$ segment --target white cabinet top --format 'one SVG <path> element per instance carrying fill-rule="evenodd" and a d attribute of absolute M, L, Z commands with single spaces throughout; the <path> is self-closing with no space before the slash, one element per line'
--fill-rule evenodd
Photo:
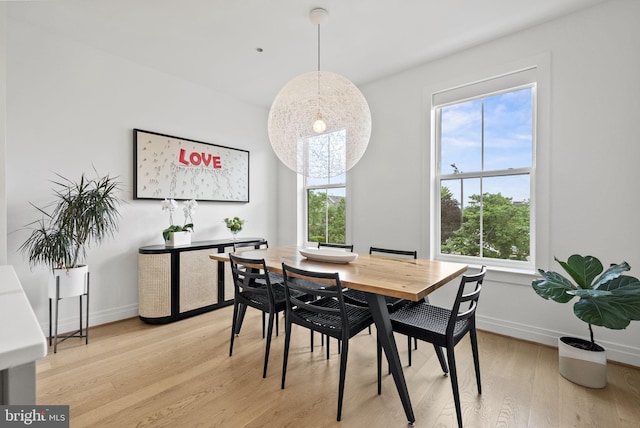
<path fill-rule="evenodd" d="M 2 265 L 0 269 L 0 370 L 28 363 L 44 357 L 47 353 L 47 343 L 35 315 L 12 266 Z"/>

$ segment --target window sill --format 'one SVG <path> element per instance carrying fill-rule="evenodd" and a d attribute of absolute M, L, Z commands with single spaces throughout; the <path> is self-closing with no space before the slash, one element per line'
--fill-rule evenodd
<path fill-rule="evenodd" d="M 487 279 L 494 282 L 517 285 L 530 286 L 533 280 L 539 277 L 536 271 L 517 269 L 513 269 L 501 267 L 496 267 L 488 266 Z"/>
<path fill-rule="evenodd" d="M 486 280 L 493 282 L 526 286 L 530 286 L 533 280 L 540 277 L 536 270 L 532 268 L 520 268 L 500 266 L 487 264 L 487 269 Z M 439 257 L 438 260 L 460 263 L 466 263 L 471 271 L 479 271 L 482 265 L 476 261 L 462 260 L 455 258 L 443 257 Z"/>

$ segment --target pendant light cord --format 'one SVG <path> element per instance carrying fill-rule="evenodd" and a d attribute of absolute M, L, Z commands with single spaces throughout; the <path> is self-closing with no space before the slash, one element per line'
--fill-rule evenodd
<path fill-rule="evenodd" d="M 317 39 L 317 43 L 318 47 L 317 51 L 317 65 L 318 63 L 317 72 L 317 90 L 318 112 L 318 119 L 321 117 L 320 112 L 320 23 L 318 23 L 317 26 L 317 34 L 318 32 Z"/>
<path fill-rule="evenodd" d="M 318 61 L 317 59 L 318 65 L 318 73 L 320 70 L 320 24 L 318 24 L 318 34 L 317 38 L 318 50 Z"/>

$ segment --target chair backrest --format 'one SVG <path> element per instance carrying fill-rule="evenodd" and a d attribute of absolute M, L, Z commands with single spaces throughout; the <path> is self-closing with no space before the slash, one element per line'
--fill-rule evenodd
<path fill-rule="evenodd" d="M 482 266 L 480 273 L 468 275 L 463 275 L 461 281 L 447 327 L 447 335 L 453 334 L 457 322 L 469 319 L 471 323 L 475 323 L 475 313 L 484 277 L 486 273 L 486 266 Z M 461 305 L 468 302 L 468 306 L 461 309 Z M 466 290 L 468 285 L 472 289 L 468 293 Z"/>
<path fill-rule="evenodd" d="M 372 255 L 378 254 L 391 255 L 396 255 L 401 256 L 412 257 L 413 259 L 417 259 L 417 251 L 401 250 L 390 249 L 384 248 L 374 247 L 370 247 L 369 254 Z"/>
<path fill-rule="evenodd" d="M 354 245 L 345 244 L 341 244 L 327 243 L 318 242 L 318 248 L 325 247 L 336 248 L 343 249 L 347 251 L 353 252 L 354 246 Z"/>
<path fill-rule="evenodd" d="M 239 257 L 233 254 L 229 254 L 235 294 L 237 296 L 242 294 L 251 293 L 263 295 L 267 295 L 271 303 L 274 303 L 273 291 L 271 286 L 267 269 L 264 259 L 250 259 Z"/>
<path fill-rule="evenodd" d="M 245 248 L 252 247 L 251 249 L 269 248 L 268 247 L 268 241 L 263 239 L 258 240 L 243 242 L 234 242 L 233 246 L 234 248 L 234 253 L 235 251 L 236 253 L 239 248 Z"/>
<path fill-rule="evenodd" d="M 339 315 L 342 320 L 342 327 L 348 329 L 347 315 L 342 294 L 342 287 L 338 273 L 325 273 L 303 270 L 289 266 L 284 263 L 282 264 L 287 307 L 288 315 L 295 306 L 299 310 L 304 310 L 316 314 L 328 314 Z M 335 299 L 338 302 L 337 307 L 329 307 L 311 304 L 316 300 L 323 298 Z M 295 297 L 303 295 L 303 299 Z"/>

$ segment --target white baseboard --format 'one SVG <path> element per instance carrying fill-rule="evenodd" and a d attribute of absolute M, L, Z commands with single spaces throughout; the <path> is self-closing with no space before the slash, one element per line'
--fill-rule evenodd
<path fill-rule="evenodd" d="M 477 316 L 477 328 L 483 330 L 507 336 L 555 347 L 557 347 L 557 338 L 568 334 L 563 332 L 544 329 L 533 326 L 487 317 Z M 640 348 L 632 347 L 610 342 L 598 340 L 599 344 L 606 348 L 608 360 L 640 367 Z M 97 312 L 90 312 L 90 326 L 95 326 L 138 316 L 138 304 Z M 79 323 L 78 316 L 59 320 L 59 333 L 77 330 Z M 48 336 L 48 323 L 43 323 L 41 327 L 45 335 Z"/>
<path fill-rule="evenodd" d="M 557 343 L 558 337 L 570 335 L 563 332 L 543 329 L 533 326 L 515 323 L 508 321 L 486 317 L 476 316 L 476 322 L 477 328 L 487 331 L 507 336 L 556 347 Z M 606 349 L 608 360 L 630 365 L 640 367 L 640 348 L 627 346 L 616 343 L 599 340 L 597 342 Z"/>
<path fill-rule="evenodd" d="M 138 304 L 134 304 L 97 312 L 90 309 L 89 318 L 89 326 L 91 327 L 138 316 Z M 79 326 L 79 320 L 78 316 L 58 320 L 58 333 L 60 334 L 77 330 Z M 45 337 L 48 337 L 49 331 L 48 321 L 40 324 Z"/>

